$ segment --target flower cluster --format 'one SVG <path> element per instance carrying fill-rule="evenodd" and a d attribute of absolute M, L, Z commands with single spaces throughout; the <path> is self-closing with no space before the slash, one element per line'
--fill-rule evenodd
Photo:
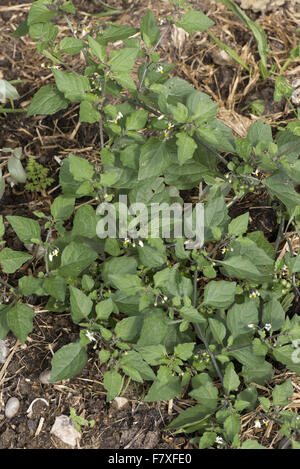
<path fill-rule="evenodd" d="M 123 242 L 123 246 L 126 247 L 129 245 L 133 246 L 131 247 L 136 247 L 136 243 L 129 238 L 125 238 Z M 138 244 L 140 247 L 144 247 L 144 244 L 142 240 L 140 240 L 139 239 Z"/>

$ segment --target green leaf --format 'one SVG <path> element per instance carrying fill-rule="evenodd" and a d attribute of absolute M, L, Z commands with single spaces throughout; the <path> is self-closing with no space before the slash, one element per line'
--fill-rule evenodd
<path fill-rule="evenodd" d="M 64 277 L 76 277 L 87 267 L 94 261 L 97 259 L 98 255 L 94 250 L 83 244 L 75 242 L 71 242 L 68 246 L 66 246 L 62 253 L 61 260 L 61 266 L 59 269 L 60 274 Z"/>
<path fill-rule="evenodd" d="M 113 23 L 104 31 L 103 36 L 102 36 L 106 43 L 107 42 L 116 42 L 117 40 L 121 40 L 125 39 L 134 35 L 139 31 L 135 28 L 130 26 L 117 24 Z"/>
<path fill-rule="evenodd" d="M 88 77 L 78 75 L 74 72 L 68 73 L 61 71 L 57 70 L 53 70 L 53 74 L 56 82 L 56 85 L 59 91 L 64 94 L 65 98 L 73 102 L 78 102 L 82 101 L 85 97 L 86 93 L 91 91 L 90 85 Z"/>
<path fill-rule="evenodd" d="M 159 267 L 167 262 L 166 249 L 163 243 L 163 239 L 150 239 L 148 244 L 138 249 L 140 263 L 146 267 L 153 268 Z"/>
<path fill-rule="evenodd" d="M 60 41 L 59 46 L 60 50 L 64 53 L 71 55 L 77 54 L 85 47 L 86 47 L 84 43 L 80 40 L 76 38 L 72 37 L 65 37 Z"/>
<path fill-rule="evenodd" d="M 76 181 L 80 181 L 91 180 L 93 177 L 95 171 L 93 165 L 86 160 L 86 159 L 78 157 L 72 154 L 69 155 L 70 171 Z"/>
<path fill-rule="evenodd" d="M 80 373 L 85 365 L 88 359 L 87 354 L 85 348 L 81 347 L 80 342 L 74 342 L 66 345 L 59 349 L 54 355 L 51 362 L 51 371 L 50 382 L 56 382 L 61 380 L 70 378 Z"/>
<path fill-rule="evenodd" d="M 128 351 L 127 353 L 122 355 L 121 360 L 120 358 L 119 363 L 122 367 L 125 366 L 130 366 L 137 370 L 142 380 L 149 380 L 153 381 L 155 379 L 155 375 L 153 371 L 149 365 L 145 362 L 140 354 L 134 351 Z"/>
<path fill-rule="evenodd" d="M 226 335 L 226 329 L 224 325 L 221 321 L 218 320 L 213 318 L 209 318 L 208 320 L 209 322 L 210 330 L 214 338 L 218 343 L 222 345 L 224 339 Z"/>
<path fill-rule="evenodd" d="M 92 309 L 93 303 L 91 299 L 87 296 L 80 290 L 73 286 L 71 284 L 69 288 L 70 292 L 70 296 L 71 314 L 73 322 L 77 324 L 83 319 L 88 317 Z"/>
<path fill-rule="evenodd" d="M 176 106 L 174 106 L 170 105 L 169 107 L 171 111 L 173 117 L 176 122 L 181 123 L 186 123 L 188 118 L 188 111 L 187 107 L 180 102 L 178 102 Z"/>
<path fill-rule="evenodd" d="M 101 120 L 101 116 L 99 111 L 94 107 L 93 103 L 87 100 L 83 100 L 80 104 L 80 107 L 79 122 L 86 122 L 92 124 Z"/>
<path fill-rule="evenodd" d="M 90 36 L 88 36 L 88 40 L 91 51 L 96 57 L 100 59 L 101 62 L 105 63 L 106 61 L 106 46 L 102 44 L 101 44 L 95 40 Z"/>
<path fill-rule="evenodd" d="M 150 365 L 154 366 L 162 364 L 167 354 L 167 352 L 165 346 L 161 344 L 156 344 L 158 345 L 150 345 L 146 346 L 136 345 L 134 346 L 135 350 L 137 350 L 144 360 Z M 130 319 L 132 318 L 127 318 Z"/>
<path fill-rule="evenodd" d="M 194 307 L 190 306 L 185 306 L 180 309 L 180 316 L 187 321 L 191 322 L 198 323 L 206 324 L 206 320 Z"/>
<path fill-rule="evenodd" d="M 144 400 L 146 402 L 156 402 L 164 400 L 168 400 L 172 399 L 181 394 L 182 388 L 180 378 L 175 376 L 172 376 L 172 372 L 166 367 L 161 367 L 158 371 L 157 377 L 150 388 Z"/>
<path fill-rule="evenodd" d="M 272 354 L 275 359 L 276 360 L 281 363 L 285 365 L 289 370 L 294 371 L 294 372 L 299 374 L 300 372 L 300 352 L 299 347 L 294 348 L 292 345 L 286 345 L 275 349 L 274 348 Z"/>
<path fill-rule="evenodd" d="M 108 391 L 106 399 L 107 402 L 109 402 L 115 398 L 120 392 L 122 388 L 123 384 L 123 379 L 121 375 L 115 370 L 111 370 L 104 373 L 103 385 L 106 390 Z"/>
<path fill-rule="evenodd" d="M 51 214 L 55 220 L 65 220 L 71 217 L 72 213 L 73 214 L 75 202 L 75 197 L 73 197 L 65 195 L 58 195 L 60 196 L 56 197 L 51 206 Z"/>
<path fill-rule="evenodd" d="M 147 121 L 148 116 L 148 112 L 144 110 L 139 110 L 132 112 L 126 119 L 126 130 L 140 130 L 144 129 L 145 126 Z"/>
<path fill-rule="evenodd" d="M 125 318 L 118 322 L 115 328 L 115 332 L 116 336 L 121 338 L 123 340 L 129 342 L 134 342 L 138 339 L 143 323 L 143 317 L 139 316 L 133 316 L 131 317 Z"/>
<path fill-rule="evenodd" d="M 213 432 L 204 432 L 199 442 L 199 449 L 205 449 L 211 446 L 215 443 L 217 435 L 217 433 Z"/>
<path fill-rule="evenodd" d="M 243 442 L 240 449 L 248 450 L 251 449 L 267 449 L 267 448 L 261 445 L 255 440 L 248 439 Z"/>
<path fill-rule="evenodd" d="M 56 12 L 57 11 L 48 9 L 46 4 L 39 2 L 34 2 L 31 7 L 27 19 L 28 25 L 35 24 L 33 23 L 47 22 L 56 16 Z"/>
<path fill-rule="evenodd" d="M 127 295 L 134 295 L 138 293 L 142 288 L 142 286 L 141 279 L 136 275 L 127 274 L 125 275 L 112 275 L 110 276 L 111 280 L 118 289 L 127 293 Z"/>
<path fill-rule="evenodd" d="M 240 384 L 240 380 L 236 372 L 235 371 L 233 363 L 229 363 L 226 367 L 224 377 L 224 381 L 223 383 L 226 390 L 228 394 L 232 391 L 236 391 L 238 388 Z"/>
<path fill-rule="evenodd" d="M 293 185 L 287 177 L 281 172 L 277 172 L 270 176 L 265 179 L 263 183 L 267 188 L 272 196 L 276 195 L 275 196 L 281 201 L 285 204 L 288 209 L 293 210 L 300 205 L 300 196 L 295 190 Z"/>
<path fill-rule="evenodd" d="M 272 273 L 272 268 L 262 268 L 260 271 L 255 264 L 257 261 L 261 262 L 261 259 L 253 258 L 253 262 L 249 258 L 238 255 L 227 256 L 224 261 L 219 261 L 224 268 L 222 271 L 224 270 L 225 275 L 239 279 L 245 279 L 249 280 L 253 282 L 262 282 L 269 281 Z"/>
<path fill-rule="evenodd" d="M 41 240 L 41 230 L 38 221 L 23 217 L 17 216 L 6 216 L 7 219 L 16 233 L 18 237 L 23 243 L 28 244 L 32 243 L 32 239 Z"/>
<path fill-rule="evenodd" d="M 140 374 L 133 366 L 129 365 L 121 365 L 121 367 L 124 373 L 128 376 L 134 381 L 138 382 L 143 383 L 143 380 Z"/>
<path fill-rule="evenodd" d="M 97 319 L 102 320 L 107 320 L 112 312 L 114 308 L 114 305 L 112 300 L 109 298 L 107 299 L 102 301 L 96 305 L 96 313 Z"/>
<path fill-rule="evenodd" d="M 248 301 L 242 304 L 236 303 L 228 310 L 226 320 L 227 326 L 231 333 L 234 339 L 235 338 L 241 335 L 248 334 L 252 330 L 248 327 L 250 323 L 251 324 L 258 324 L 258 308 L 256 302 L 252 301 Z"/>
<path fill-rule="evenodd" d="M 218 308 L 225 308 L 231 305 L 234 301 L 236 285 L 236 282 L 227 282 L 222 280 L 220 281 L 212 281 L 207 284 L 204 291 L 204 300 L 203 305 L 206 305 Z"/>
<path fill-rule="evenodd" d="M 17 304 L 8 310 L 7 315 L 7 323 L 10 329 L 16 336 L 23 345 L 27 338 L 28 334 L 32 331 L 33 327 L 33 318 L 35 314 L 33 309 L 27 305 L 21 303 L 17 303 Z"/>
<path fill-rule="evenodd" d="M 19 94 L 15 87 L 10 83 L 6 80 L 2 79 L 0 79 L 0 86 L 1 93 L 0 95 L 1 101 L 2 103 L 4 99 L 4 103 L 7 99 L 15 100 L 20 98 Z"/>
<path fill-rule="evenodd" d="M 208 121 L 215 117 L 218 108 L 218 104 L 212 101 L 212 99 L 206 94 L 199 91 L 194 91 L 190 93 L 186 101 L 186 105 L 189 111 L 189 122 L 197 121 L 197 126 Z"/>
<path fill-rule="evenodd" d="M 82 236 L 87 238 L 91 238 L 91 239 L 96 237 L 96 228 L 99 218 L 96 214 L 95 209 L 89 205 L 85 205 L 78 208 L 75 213 L 73 225 L 72 236 Z"/>
<path fill-rule="evenodd" d="M 188 160 L 192 158 L 195 151 L 197 147 L 197 145 L 194 140 L 185 133 L 183 132 L 179 132 L 175 135 L 177 139 L 176 144 L 178 148 L 178 158 L 179 162 L 181 165 L 185 163 Z"/>
<path fill-rule="evenodd" d="M 119 258 L 113 258 L 105 262 L 101 272 L 104 283 L 108 284 L 116 288 L 117 288 L 111 276 L 116 275 L 116 274 L 120 276 L 129 274 L 134 275 L 137 271 L 137 260 L 133 257 L 121 257 Z"/>
<path fill-rule="evenodd" d="M 273 404 L 275 406 L 285 406 L 289 404 L 289 399 L 291 399 L 294 391 L 291 379 L 289 377 L 283 384 L 279 385 L 275 385 L 273 392 L 272 390 Z"/>
<path fill-rule="evenodd" d="M 271 327 L 271 331 L 275 331 L 280 329 L 284 323 L 285 321 L 285 313 L 279 301 L 272 297 L 272 299 L 268 302 L 264 304 L 262 319 L 263 324 L 271 324 L 272 328 Z"/>
<path fill-rule="evenodd" d="M 71 0 L 67 0 L 69 1 L 65 1 L 61 6 L 60 4 L 59 9 L 65 12 L 69 13 L 74 14 L 76 13 L 76 9 Z"/>
<path fill-rule="evenodd" d="M 155 176 L 162 174 L 163 170 L 169 165 L 170 161 L 170 155 L 167 148 L 166 142 L 161 141 L 154 137 L 150 137 L 147 143 L 142 147 L 140 157 L 140 167 L 138 176 L 138 180 L 143 180 Z"/>
<path fill-rule="evenodd" d="M 109 63 L 112 71 L 116 73 L 121 72 L 127 72 L 127 73 L 131 71 L 134 65 L 135 60 L 138 53 L 138 49 L 134 48 L 126 48 L 122 49 L 111 51 Z"/>
<path fill-rule="evenodd" d="M 249 212 L 246 212 L 246 213 L 237 217 L 230 222 L 228 226 L 228 234 L 238 236 L 244 234 L 247 230 L 249 218 Z"/>
<path fill-rule="evenodd" d="M 214 21 L 209 18 L 203 13 L 201 11 L 189 10 L 179 21 L 175 22 L 176 26 L 180 27 L 190 34 L 192 34 L 198 31 L 203 32 L 205 31 L 214 24 Z"/>
<path fill-rule="evenodd" d="M 136 344 L 144 346 L 159 344 L 164 344 L 165 339 L 170 329 L 169 321 L 165 314 L 162 310 L 156 309 L 155 310 L 145 311 L 146 315 L 145 315 L 138 342 Z"/>
<path fill-rule="evenodd" d="M 66 283 L 65 279 L 59 276 L 54 276 L 56 277 L 48 277 L 44 279 L 43 283 L 43 287 L 47 293 L 57 300 L 61 302 L 65 302 L 66 287 Z"/>
<path fill-rule="evenodd" d="M 186 343 L 178 344 L 178 345 L 174 347 L 174 354 L 179 358 L 182 360 L 187 360 L 192 356 L 195 344 L 196 343 L 192 342 L 190 343 Z"/>
<path fill-rule="evenodd" d="M 262 142 L 270 143 L 273 141 L 272 136 L 272 130 L 270 125 L 268 124 L 264 124 L 262 120 L 258 120 L 255 122 L 249 127 L 247 136 L 247 140 L 249 140 L 252 145 L 255 146 L 259 143 Z"/>
<path fill-rule="evenodd" d="M 207 412 L 214 412 L 217 407 L 218 399 L 218 389 L 209 381 L 204 384 L 198 387 L 189 393 L 190 396 L 198 401 L 204 407 Z"/>
<path fill-rule="evenodd" d="M 255 356 L 252 351 L 250 345 L 249 347 L 236 351 L 229 353 L 233 357 L 243 364 L 243 369 L 241 373 L 247 383 L 251 383 L 251 382 L 263 385 L 272 378 L 273 374 L 273 367 L 269 362 L 265 361 L 263 357 L 259 356 Z"/>
<path fill-rule="evenodd" d="M 42 53 L 45 47 L 47 42 L 54 42 L 57 36 L 58 32 L 58 28 L 50 22 L 45 23 L 37 23 L 30 25 L 29 30 L 29 34 L 32 39 L 38 43 L 37 48 L 39 53 Z"/>
<path fill-rule="evenodd" d="M 34 96 L 32 100 L 27 113 L 27 117 L 38 114 L 45 115 L 50 115 L 54 114 L 59 111 L 67 108 L 69 103 L 67 99 L 65 99 L 64 95 L 57 88 L 54 84 L 50 84 L 41 87 Z"/>
<path fill-rule="evenodd" d="M 224 427 L 225 433 L 227 437 L 230 441 L 233 441 L 235 436 L 239 433 L 241 425 L 240 418 L 238 414 L 233 414 L 226 418 L 224 422 Z"/>
<path fill-rule="evenodd" d="M 25 253 L 18 251 L 14 251 L 9 248 L 4 248 L 0 253 L 0 263 L 2 267 L 3 272 L 8 274 L 13 273 L 19 269 L 25 262 L 32 258 L 32 256 L 26 253 Z"/>
<path fill-rule="evenodd" d="M 160 36 L 160 31 L 156 23 L 155 17 L 154 16 L 151 10 L 147 10 L 147 12 L 144 16 L 141 22 L 140 26 L 141 36 L 145 44 L 148 49 L 152 46 L 156 44 Z"/>
<path fill-rule="evenodd" d="M 36 278 L 32 276 L 24 276 L 19 279 L 18 284 L 18 289 L 21 291 L 24 296 L 28 296 L 33 294 L 40 295 L 45 295 L 45 292 L 42 287 L 42 279 Z"/>
<path fill-rule="evenodd" d="M 26 181 L 26 173 L 23 167 L 21 162 L 18 158 L 12 157 L 8 160 L 7 164 L 8 170 L 13 181 L 19 183 L 25 183 Z"/>

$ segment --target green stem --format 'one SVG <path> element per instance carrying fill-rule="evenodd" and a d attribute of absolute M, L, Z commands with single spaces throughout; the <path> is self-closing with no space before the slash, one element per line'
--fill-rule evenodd
<path fill-rule="evenodd" d="M 209 355 L 223 388 L 223 377 L 221 373 L 218 365 L 214 356 L 209 347 L 205 337 L 199 324 L 200 323 L 193 323 L 195 329 L 198 336 L 203 343 Z M 194 272 L 194 276 L 193 303 L 193 307 L 196 308 L 197 292 L 197 280 L 198 272 L 196 267 Z"/>

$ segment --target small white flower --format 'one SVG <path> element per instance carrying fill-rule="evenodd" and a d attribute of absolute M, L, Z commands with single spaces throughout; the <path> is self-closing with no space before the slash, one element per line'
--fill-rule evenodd
<path fill-rule="evenodd" d="M 260 294 L 258 290 L 255 290 L 249 294 L 249 298 L 258 298 L 256 297 L 260 296 Z"/>
<path fill-rule="evenodd" d="M 60 249 L 56 248 L 50 253 L 49 254 L 49 259 L 52 263 L 53 257 L 58 256 L 59 250 Z"/>
<path fill-rule="evenodd" d="M 165 295 L 163 298 L 164 301 L 167 301 L 168 299 L 167 295 L 166 297 Z"/>
<path fill-rule="evenodd" d="M 138 243 L 140 247 L 144 247 L 144 245 L 143 241 L 139 240 Z"/>
<path fill-rule="evenodd" d="M 174 125 L 170 120 L 168 123 L 168 130 L 169 130 L 174 127 Z"/>
<path fill-rule="evenodd" d="M 255 420 L 254 424 L 254 428 L 261 428 L 261 424 L 259 420 Z"/>
<path fill-rule="evenodd" d="M 265 419 L 263 419 L 263 422 L 265 426 L 268 426 L 269 422 L 269 420 Z"/>
<path fill-rule="evenodd" d="M 93 333 L 87 330 L 86 331 L 85 333 L 86 337 L 91 341 L 89 342 L 96 341 L 95 337 L 94 337 Z"/>
<path fill-rule="evenodd" d="M 158 118 L 158 120 L 162 120 L 165 116 L 164 115 L 160 115 Z"/>
<path fill-rule="evenodd" d="M 266 331 L 270 331 L 270 330 L 272 327 L 273 326 L 269 323 L 268 323 L 266 324 L 265 324 L 264 328 Z"/>
<path fill-rule="evenodd" d="M 224 443 L 224 441 L 222 437 L 218 436 L 217 435 L 215 442 L 220 445 L 223 445 Z"/>
<path fill-rule="evenodd" d="M 252 171 L 252 175 L 258 176 L 260 172 L 259 169 L 256 169 L 253 173 Z"/>
<path fill-rule="evenodd" d="M 163 73 L 163 67 L 161 66 L 157 66 L 156 71 L 160 73 Z"/>

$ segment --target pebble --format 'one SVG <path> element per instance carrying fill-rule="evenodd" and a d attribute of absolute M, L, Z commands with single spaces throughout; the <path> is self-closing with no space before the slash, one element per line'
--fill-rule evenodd
<path fill-rule="evenodd" d="M 14 397 L 12 397 L 8 399 L 8 400 L 5 407 L 5 417 L 11 419 L 9 418 L 13 418 L 18 412 L 20 407 L 20 403 L 18 399 Z"/>
<path fill-rule="evenodd" d="M 50 382 L 51 370 L 45 370 L 39 375 L 39 379 L 42 384 L 49 384 Z"/>
<path fill-rule="evenodd" d="M 0 363 L 5 363 L 8 352 L 6 345 L 4 340 L 0 339 Z"/>
<path fill-rule="evenodd" d="M 63 442 L 71 447 L 75 447 L 81 438 L 81 433 L 76 430 L 73 425 L 72 421 L 69 417 L 65 415 L 60 415 L 62 416 L 56 417 L 54 424 L 50 432 L 57 437 Z"/>
<path fill-rule="evenodd" d="M 113 399 L 112 405 L 115 407 L 119 410 L 123 409 L 125 407 L 129 404 L 128 401 L 129 400 L 124 397 L 117 397 Z"/>

